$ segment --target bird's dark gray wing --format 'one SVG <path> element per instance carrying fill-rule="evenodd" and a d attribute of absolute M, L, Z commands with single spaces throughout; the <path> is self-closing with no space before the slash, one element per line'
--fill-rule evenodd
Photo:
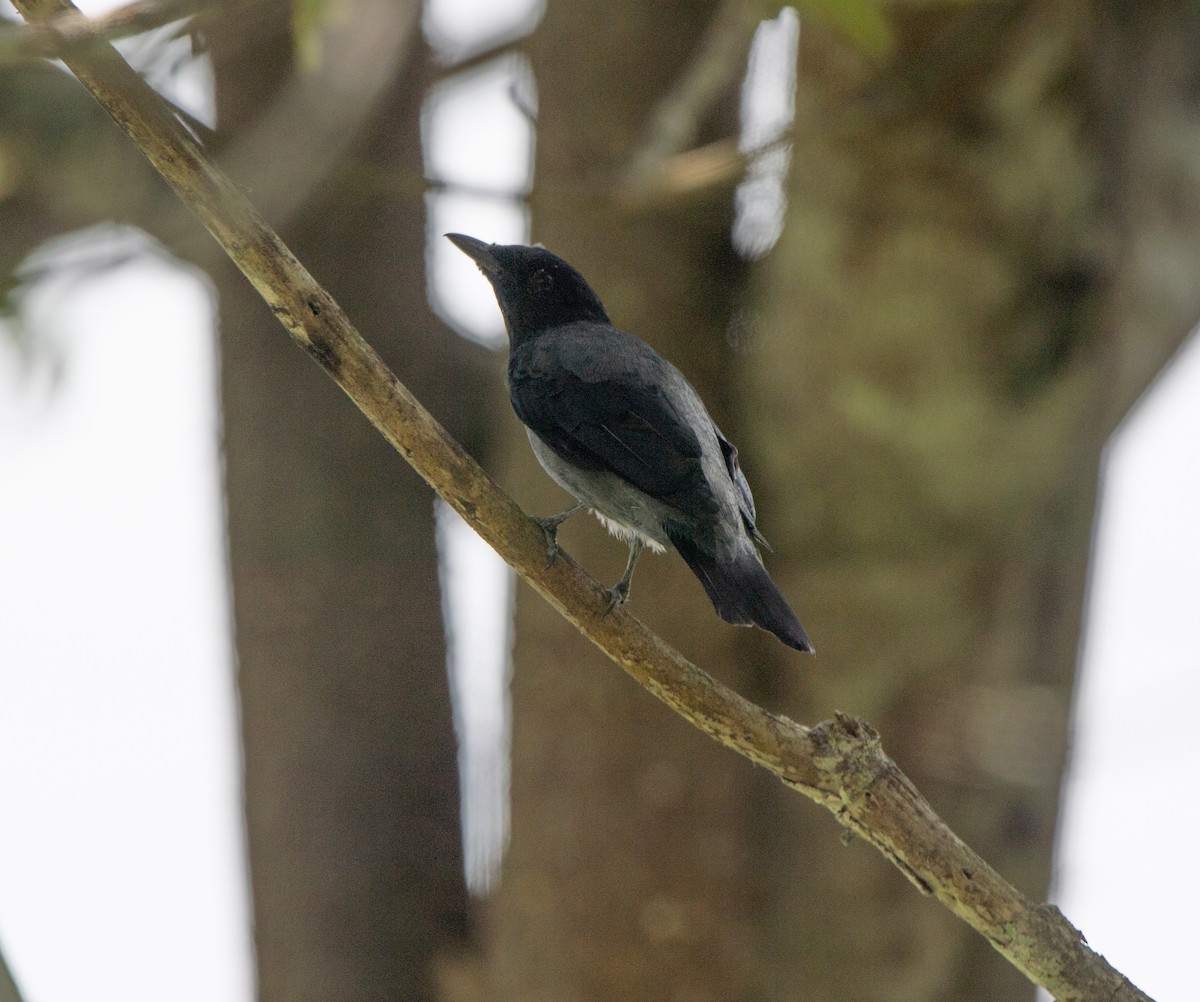
<path fill-rule="evenodd" d="M 701 462 L 702 449 L 693 423 L 709 420 L 694 395 L 683 390 L 683 377 L 643 342 L 606 325 L 579 322 L 544 334 L 514 350 L 509 363 L 509 391 L 516 415 L 556 453 L 582 469 L 610 471 L 647 494 L 691 516 L 701 518 L 715 514 L 719 506 L 705 478 Z"/>

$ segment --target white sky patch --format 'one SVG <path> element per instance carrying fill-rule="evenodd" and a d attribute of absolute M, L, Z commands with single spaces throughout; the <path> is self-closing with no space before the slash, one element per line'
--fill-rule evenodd
<path fill-rule="evenodd" d="M 211 293 L 196 277 L 159 260 L 144 256 L 90 281 L 44 281 L 28 297 L 33 322 L 58 334 L 66 357 L 61 385 L 24 384 L 8 339 L 0 335 L 0 519 L 6 528 L 0 539 L 0 804 L 0 944 L 29 1002 L 250 999 L 253 993 L 243 840 L 238 743 L 217 454 L 216 380 Z"/>
<path fill-rule="evenodd" d="M 738 252 L 749 259 L 761 257 L 773 247 L 781 235 L 787 204 L 785 185 L 791 158 L 790 144 L 783 142 L 793 123 L 800 22 L 794 8 L 784 7 L 775 19 L 762 22 L 755 33 L 742 89 L 739 151 L 750 156 L 745 176 L 735 192 L 735 218 L 732 230 L 732 240 Z"/>
<path fill-rule="evenodd" d="M 509 833 L 511 711 L 509 690 L 514 582 L 513 570 L 447 505 L 438 499 L 436 509 L 444 613 L 446 617 L 449 658 L 449 675 L 452 688 L 462 793 L 464 865 L 468 888 L 475 894 L 485 894 L 496 884 Z"/>
<path fill-rule="evenodd" d="M 1190 904 L 1200 896 L 1200 862 L 1192 849 L 1200 826 L 1200 805 L 1191 793 L 1200 767 L 1200 749 L 1195 740 L 1195 719 L 1200 710 L 1200 647 L 1196 639 L 1200 568 L 1200 468 L 1195 445 L 1200 439 L 1200 340 L 1195 336 L 1117 434 L 1107 452 L 1076 713 L 1076 737 L 1060 832 L 1055 899 L 1092 945 L 1152 998 L 1190 998 L 1196 988 L 1191 959 L 1197 929 Z"/>
<path fill-rule="evenodd" d="M 184 36 L 165 43 L 173 55 L 168 72 L 154 74 L 150 81 L 158 92 L 211 128 L 216 125 L 215 94 L 215 83 L 211 63 L 207 58 L 185 58 L 192 48 L 191 38 Z M 176 30 L 169 26 L 162 31 L 169 32 Z"/>
<path fill-rule="evenodd" d="M 493 291 L 474 263 L 443 237 L 446 232 L 461 232 L 494 243 L 523 243 L 529 240 L 529 217 L 524 198 L 532 183 L 534 131 L 529 115 L 536 103 L 531 71 L 523 57 L 499 57 L 481 69 L 448 78 L 431 91 L 424 110 L 423 125 L 427 174 L 439 185 L 427 198 L 428 241 L 427 268 L 431 302 L 439 315 L 462 334 L 496 349 L 506 346 L 506 337 Z"/>
<path fill-rule="evenodd" d="M 740 149 L 744 152 L 756 150 L 783 137 L 791 127 L 794 118 L 800 21 L 795 8 L 785 6 L 776 18 L 762 22 L 754 34 L 742 91 Z"/>
<path fill-rule="evenodd" d="M 432 180 L 456 188 L 495 193 L 507 197 L 528 194 L 533 172 L 533 128 L 528 116 L 533 90 L 529 65 L 521 55 L 505 55 L 473 71 L 452 76 L 429 89 L 423 116 L 424 145 L 427 176 Z"/>
<path fill-rule="evenodd" d="M 433 49 L 446 61 L 457 62 L 481 50 L 497 46 L 505 41 L 518 38 L 532 31 L 540 19 L 546 6 L 543 0 L 440 0 L 426 0 L 423 23 L 426 36 Z"/>
<path fill-rule="evenodd" d="M 473 261 L 447 240 L 444 233 L 459 232 L 493 243 L 526 243 L 529 238 L 529 215 L 523 201 L 441 191 L 427 198 L 428 243 L 426 260 L 431 302 L 437 314 L 462 334 L 495 349 L 507 349 L 507 339 L 502 318 L 492 288 Z"/>

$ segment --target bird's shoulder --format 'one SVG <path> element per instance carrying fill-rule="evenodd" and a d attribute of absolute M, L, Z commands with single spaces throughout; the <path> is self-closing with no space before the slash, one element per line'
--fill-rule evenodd
<path fill-rule="evenodd" d="M 581 322 L 557 327 L 522 345 L 511 354 L 508 375 L 514 406 L 545 410 L 574 421 L 600 420 L 618 417 L 631 412 L 657 424 L 668 434 L 674 429 L 690 431 L 690 412 L 699 403 L 694 391 L 677 369 L 639 338 L 606 324 Z"/>
<path fill-rule="evenodd" d="M 588 322 L 577 322 L 551 328 L 524 342 L 512 352 L 509 368 L 510 378 L 543 380 L 574 379 L 589 384 L 618 382 L 633 389 L 664 385 L 675 381 L 677 370 L 641 339 L 607 324 Z"/>

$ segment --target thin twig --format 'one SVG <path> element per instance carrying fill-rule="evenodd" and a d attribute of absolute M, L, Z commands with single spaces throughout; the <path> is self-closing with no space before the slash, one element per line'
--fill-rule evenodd
<path fill-rule="evenodd" d="M 26 25 L 0 24 L 0 64 L 43 58 L 57 58 L 97 41 L 121 39 L 156 29 L 196 13 L 203 5 L 203 0 L 137 0 L 92 19 L 73 9 L 51 20 Z"/>
<path fill-rule="evenodd" d="M 642 141 L 632 151 L 622 186 L 622 196 L 630 202 L 638 203 L 653 198 L 653 192 L 664 187 L 663 175 L 673 159 L 685 153 L 695 140 L 705 116 L 716 102 L 736 84 L 745 67 L 753 34 L 760 17 L 755 5 L 742 0 L 723 0 L 711 19 L 695 51 L 683 71 L 658 102 L 648 118 Z"/>
<path fill-rule="evenodd" d="M 330 296 L 301 265 L 236 186 L 219 171 L 162 102 L 109 45 L 99 45 L 64 60 L 196 214 L 257 289 L 296 342 L 310 353 L 411 465 L 534 588 L 637 681 L 704 732 L 777 775 L 785 783 L 831 810 L 841 823 L 888 857 L 924 893 L 932 894 L 984 936 L 1016 967 L 1063 1001 L 1151 1002 L 1091 948 L 1055 907 L 1032 904 L 950 831 L 898 767 L 883 752 L 877 735 L 867 724 L 842 715 L 809 729 L 751 703 L 691 664 L 622 608 L 607 616 L 608 592 L 565 555 L 547 569 L 543 534 L 444 430 L 378 358 Z M 36 22 L 74 11 L 69 0 L 15 0 L 25 17 Z"/>
<path fill-rule="evenodd" d="M 674 154 L 658 164 L 652 174 L 644 177 L 638 187 L 622 186 L 616 192 L 617 200 L 628 210 L 635 211 L 707 195 L 715 189 L 732 187 L 744 177 L 748 168 L 763 155 L 790 147 L 790 139 L 779 139 L 751 148 L 740 148 L 737 139 L 725 138 Z"/>

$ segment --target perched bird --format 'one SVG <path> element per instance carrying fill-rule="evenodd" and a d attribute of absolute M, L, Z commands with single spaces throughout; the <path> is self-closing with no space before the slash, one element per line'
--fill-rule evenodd
<path fill-rule="evenodd" d="M 638 338 L 613 327 L 599 298 L 573 266 L 542 247 L 490 244 L 456 232 L 446 236 L 476 263 L 493 287 L 510 339 L 508 382 L 512 407 L 525 426 L 538 463 L 579 502 L 557 516 L 537 519 L 546 534 L 552 560 L 557 551 L 556 532 L 560 523 L 580 510 L 590 509 L 611 533 L 629 544 L 629 557 L 622 579 L 611 589 L 610 610 L 627 599 L 635 565 L 644 547 L 661 552 L 671 543 L 700 580 L 721 619 L 739 625 L 758 624 L 798 651 L 813 651 L 802 625 L 764 568 L 756 544 L 767 545 L 755 525 L 755 507 L 749 486 L 739 467 L 737 451 L 712 420 L 697 392 L 676 368 Z"/>

